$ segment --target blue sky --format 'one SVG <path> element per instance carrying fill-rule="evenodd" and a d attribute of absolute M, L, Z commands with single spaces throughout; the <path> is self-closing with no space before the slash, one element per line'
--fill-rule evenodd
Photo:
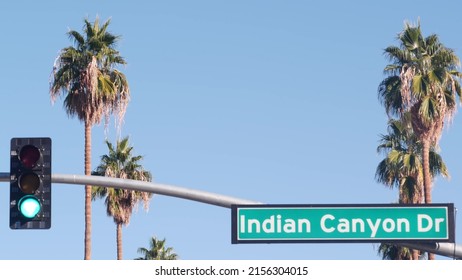
<path fill-rule="evenodd" d="M 424 1 L 392 1 L 377 4 L 371 1 L 169 1 L 86 1 L 7 1 L 0 3 L 0 25 L 2 29 L 2 65 L 0 69 L 3 129 L 0 139 L 4 160 L 0 162 L 0 171 L 7 173 L 9 144 L 12 137 L 45 136 L 53 138 L 53 174 L 83 174 L 84 128 L 78 120 L 67 118 L 60 99 L 52 106 L 49 96 L 49 80 L 54 60 L 61 49 L 71 44 L 66 34 L 69 29 L 81 31 L 84 17 L 92 21 L 98 15 L 102 21 L 111 18 L 110 32 L 122 35 L 118 48 L 129 64 L 122 69 L 129 80 L 132 96 L 120 135 L 128 135 L 136 153 L 144 156 L 144 166 L 151 171 L 156 182 L 197 189 L 269 203 L 323 204 L 338 203 L 391 203 L 397 201 L 397 192 L 374 182 L 375 168 L 382 157 L 375 152 L 380 134 L 386 132 L 387 117 L 377 98 L 377 86 L 384 77 L 382 70 L 387 63 L 382 49 L 394 44 L 405 20 L 416 22 L 420 18 L 424 35 L 437 33 L 444 44 L 462 56 L 459 16 L 462 4 L 442 0 L 435 7 Z M 180 199 L 155 195 L 146 214 L 141 206 L 123 232 L 124 258 L 134 259 L 138 247 L 147 247 L 151 236 L 165 238 L 182 259 L 378 259 L 374 244 L 281 244 L 231 245 L 230 210 Z M 44 231 L 11 231 L 8 225 L 8 183 L 0 191 L 0 209 L 4 209 L 0 219 L 0 259 L 83 259 L 84 192 L 82 186 L 53 184 L 52 230 Z M 438 177 L 434 183 L 433 202 L 462 204 L 461 149 L 462 121 L 459 113 L 440 141 L 442 154 L 451 174 L 450 181 Z M 93 207 L 92 259 L 116 259 L 115 224 L 106 214 L 103 202 L 94 202 Z M 93 128 L 92 166 L 96 167 L 102 154 L 106 153 L 105 138 L 115 143 L 117 132 L 112 121 L 105 131 L 104 124 Z"/>

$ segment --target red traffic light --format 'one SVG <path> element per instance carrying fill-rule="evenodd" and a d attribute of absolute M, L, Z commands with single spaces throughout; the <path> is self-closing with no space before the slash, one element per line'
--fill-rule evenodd
<path fill-rule="evenodd" d="M 36 146 L 30 145 L 25 145 L 25 146 L 21 148 L 19 155 L 19 159 L 22 165 L 27 168 L 30 169 L 34 168 L 39 160 L 41 155 L 39 150 Z"/>

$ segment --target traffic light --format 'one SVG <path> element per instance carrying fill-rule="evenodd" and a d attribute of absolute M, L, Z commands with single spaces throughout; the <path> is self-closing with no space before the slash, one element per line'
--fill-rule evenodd
<path fill-rule="evenodd" d="M 10 229 L 49 229 L 51 226 L 51 138 L 12 138 L 10 152 Z"/>

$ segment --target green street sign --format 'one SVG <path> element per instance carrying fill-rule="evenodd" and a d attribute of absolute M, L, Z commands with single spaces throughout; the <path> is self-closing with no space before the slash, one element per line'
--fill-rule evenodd
<path fill-rule="evenodd" d="M 388 205 L 380 204 L 372 205 L 232 205 L 232 243 L 297 243 L 320 242 L 396 242 L 423 241 L 454 242 L 454 204 Z"/>

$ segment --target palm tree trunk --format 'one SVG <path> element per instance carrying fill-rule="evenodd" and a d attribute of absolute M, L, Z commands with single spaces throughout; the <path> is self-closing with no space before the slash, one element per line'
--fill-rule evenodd
<path fill-rule="evenodd" d="M 431 189 L 432 187 L 432 180 L 430 170 L 430 159 L 429 157 L 430 153 L 430 149 L 431 143 L 429 139 L 423 139 L 422 143 L 423 145 L 422 157 L 423 159 L 423 166 L 424 188 L 424 203 L 428 204 L 432 203 Z M 428 259 L 431 260 L 435 260 L 435 255 L 432 253 L 428 253 Z"/>
<path fill-rule="evenodd" d="M 414 260 L 419 260 L 419 250 L 413 249 L 412 248 L 412 252 L 411 250 L 412 254 L 411 259 Z"/>
<path fill-rule="evenodd" d="M 84 260 L 91 260 L 91 186 L 86 184 L 85 189 L 85 222 L 84 245 Z M 91 175 L 91 124 L 87 121 L 85 121 L 85 175 Z"/>
<path fill-rule="evenodd" d="M 431 192 L 432 182 L 430 170 L 430 161 L 429 157 L 430 153 L 430 148 L 431 144 L 429 140 L 424 138 L 422 142 L 423 146 L 422 157 L 423 161 L 424 193 L 424 202 L 427 204 L 433 203 L 432 202 Z"/>
<path fill-rule="evenodd" d="M 122 223 L 117 223 L 116 233 L 117 237 L 116 236 L 117 244 L 117 260 L 121 260 L 123 259 L 122 254 Z"/>

